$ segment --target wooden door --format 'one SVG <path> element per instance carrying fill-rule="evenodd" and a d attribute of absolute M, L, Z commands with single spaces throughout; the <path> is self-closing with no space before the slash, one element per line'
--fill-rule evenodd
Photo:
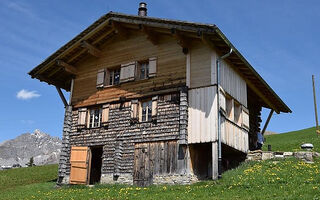
<path fill-rule="evenodd" d="M 78 147 L 72 146 L 71 149 L 70 164 L 71 162 L 70 180 L 70 184 L 85 184 L 89 183 L 89 177 L 88 175 L 90 171 L 90 149 L 87 147 Z"/>
<path fill-rule="evenodd" d="M 150 144 L 146 143 L 135 144 L 135 152 L 134 163 L 135 161 L 134 167 L 134 171 L 133 180 L 135 185 L 142 187 L 149 185 L 152 180 L 152 175 L 150 174 L 149 153 L 149 145 Z"/>
<path fill-rule="evenodd" d="M 134 163 L 134 169 L 133 178 L 134 184 L 140 186 L 145 186 L 153 184 L 153 176 L 156 175 L 176 173 L 177 167 L 177 145 L 176 141 L 160 141 L 162 142 L 139 143 L 135 144 Z"/>

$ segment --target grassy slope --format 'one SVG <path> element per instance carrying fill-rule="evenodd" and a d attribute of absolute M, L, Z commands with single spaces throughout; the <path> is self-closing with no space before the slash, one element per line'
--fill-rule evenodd
<path fill-rule="evenodd" d="M 307 164 L 294 159 L 287 159 L 281 162 L 273 161 L 251 162 L 243 164 L 236 169 L 227 172 L 223 174 L 223 179 L 216 181 L 211 181 L 203 182 L 188 186 L 174 185 L 176 186 L 153 186 L 146 188 L 118 185 L 98 185 L 93 188 L 88 188 L 84 186 L 64 187 L 59 189 L 55 188 L 55 180 L 57 173 L 57 165 L 16 169 L 0 171 L 0 199 L 103 199 L 320 199 L 320 160 L 316 159 L 314 164 Z M 320 140 L 315 133 L 315 127 L 303 130 L 275 135 L 266 136 L 266 144 L 271 144 L 274 151 L 297 151 L 302 143 L 308 142 L 313 143 L 316 151 L 320 152 Z"/>
<path fill-rule="evenodd" d="M 272 145 L 272 151 L 297 151 L 301 150 L 300 145 L 304 143 L 312 143 L 314 146 L 314 151 L 320 152 L 320 137 L 317 136 L 315 131 L 315 127 L 310 128 L 291 132 L 273 135 L 269 135 L 265 137 L 266 139 L 265 145 L 263 146 L 263 150 L 267 150 L 267 145 L 270 144 Z"/>
<path fill-rule="evenodd" d="M 57 166 L 49 166 L 11 170 L 16 172 L 14 174 L 9 171 L 0 171 L 0 180 L 6 180 L 1 185 L 11 184 L 10 189 L 3 187 L 0 190 L 0 199 L 146 199 L 221 199 L 316 199 L 320 199 L 320 161 L 318 160 L 313 164 L 307 164 L 294 159 L 288 159 L 280 162 L 274 161 L 252 162 L 245 163 L 236 169 L 226 172 L 221 180 L 217 181 L 208 181 L 186 186 L 177 185 L 173 186 L 153 186 L 146 188 L 118 185 L 98 185 L 93 188 L 89 188 L 85 186 L 64 187 L 59 189 L 55 187 L 55 182 L 49 181 L 52 179 L 51 175 L 57 173 Z M 39 174 L 48 174 L 48 177 L 42 175 L 35 179 L 29 175 L 29 169 L 32 175 L 36 170 Z M 20 178 L 21 175 L 25 175 L 23 182 L 11 181 Z"/>

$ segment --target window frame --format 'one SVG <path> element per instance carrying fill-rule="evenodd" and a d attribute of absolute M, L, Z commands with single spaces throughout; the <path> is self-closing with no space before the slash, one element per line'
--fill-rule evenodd
<path fill-rule="evenodd" d="M 109 77 L 106 76 L 105 79 L 106 82 L 108 81 L 108 83 L 106 83 L 106 86 L 107 87 L 119 85 L 121 84 L 120 79 L 120 75 L 121 67 L 119 66 L 115 66 L 117 67 L 107 68 L 107 69 Z M 115 72 L 117 71 L 119 77 L 117 82 L 115 85 Z"/>
<path fill-rule="evenodd" d="M 142 122 L 152 122 L 152 99 L 148 98 L 148 99 L 143 100 L 139 102 L 139 121 Z M 143 109 L 144 111 L 144 105 L 146 105 L 145 109 L 145 113 L 144 115 Z M 145 115 L 145 117 L 143 116 Z"/>
<path fill-rule="evenodd" d="M 102 108 L 100 107 L 96 107 L 88 109 L 88 118 L 87 127 L 90 128 L 97 128 L 101 127 L 102 123 Z M 98 115 L 98 122 L 95 121 L 95 117 L 97 113 Z M 98 113 L 95 112 L 98 111 Z"/>
<path fill-rule="evenodd" d="M 241 126 L 242 120 L 242 107 L 241 103 L 238 102 L 234 100 L 233 109 L 234 107 L 234 121 L 237 125 Z"/>
<path fill-rule="evenodd" d="M 143 61 L 138 61 L 137 64 L 136 75 L 137 73 L 137 80 L 144 80 L 149 79 L 149 60 L 141 60 Z M 144 64 L 145 66 L 144 76 L 142 79 L 141 76 L 142 72 L 141 74 L 143 68 L 142 67 Z"/>
<path fill-rule="evenodd" d="M 225 97 L 225 105 L 226 103 L 225 107 L 226 106 L 225 110 L 227 119 L 232 120 L 230 121 L 234 121 L 234 101 L 232 97 L 233 96 L 231 96 L 228 94 L 226 94 Z"/>

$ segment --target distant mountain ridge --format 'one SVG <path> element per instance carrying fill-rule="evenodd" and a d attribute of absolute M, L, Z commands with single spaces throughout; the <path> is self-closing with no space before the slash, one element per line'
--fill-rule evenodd
<path fill-rule="evenodd" d="M 39 165 L 52 164 L 57 163 L 60 155 L 62 142 L 60 138 L 56 137 L 52 137 L 48 134 L 44 133 L 37 129 L 32 133 L 26 133 L 22 134 L 14 139 L 5 141 L 0 143 L 0 166 L 11 166 L 15 164 L 21 164 L 19 165 L 24 166 L 29 162 L 31 157 L 35 158 L 34 159 L 34 164 Z"/>

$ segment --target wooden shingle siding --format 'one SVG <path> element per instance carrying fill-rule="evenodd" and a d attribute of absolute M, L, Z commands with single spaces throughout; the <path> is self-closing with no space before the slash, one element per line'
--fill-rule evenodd
<path fill-rule="evenodd" d="M 72 103 L 75 107 L 81 107 L 118 100 L 120 96 L 129 98 L 141 97 L 150 93 L 154 93 L 155 89 L 164 87 L 171 88 L 177 87 L 185 84 L 186 72 L 186 55 L 182 53 L 181 48 L 177 43 L 175 39 L 171 37 L 164 36 L 159 39 L 159 44 L 156 46 L 146 39 L 146 35 L 136 32 L 127 39 L 119 38 L 117 36 L 100 48 L 103 53 L 102 58 L 94 58 L 91 56 L 87 56 L 74 65 L 78 68 L 78 73 L 75 79 L 73 92 Z M 125 83 L 115 86 L 108 87 L 101 90 L 97 90 L 96 85 L 96 79 L 98 70 L 105 68 L 111 68 L 134 61 L 147 60 L 156 56 L 157 58 L 156 76 L 145 80 L 136 81 Z"/>
<path fill-rule="evenodd" d="M 202 44 L 197 42 L 190 51 L 190 87 L 192 88 L 204 86 L 209 86 L 211 83 L 211 58 L 212 50 Z"/>
<path fill-rule="evenodd" d="M 180 139 L 180 112 L 179 93 L 175 93 L 178 96 L 177 101 L 173 101 L 173 98 L 164 98 L 164 96 L 172 96 L 170 95 L 158 95 L 157 102 L 157 109 L 156 122 L 139 123 L 139 122 L 132 121 L 131 109 L 135 101 L 127 102 L 123 104 L 123 107 L 117 106 L 120 104 L 110 104 L 109 111 L 108 128 L 102 128 L 84 129 L 78 130 L 76 127 L 78 116 L 78 112 L 77 110 L 73 112 L 73 126 L 72 131 L 70 134 L 70 144 L 74 146 L 103 146 L 103 154 L 102 173 L 115 173 L 115 169 L 119 173 L 133 173 L 134 165 L 134 152 L 136 143 L 144 143 L 166 141 L 166 140 L 177 141 Z M 121 149 L 120 154 L 117 149 L 120 143 Z M 117 154 L 117 160 L 115 157 Z"/>
<path fill-rule="evenodd" d="M 216 90 L 216 86 L 209 87 L 201 88 L 189 90 L 189 108 L 188 115 L 189 113 L 188 122 L 188 143 L 192 144 L 193 143 L 198 143 L 211 142 L 217 140 L 217 132 L 216 134 L 217 126 L 217 113 Z"/>

